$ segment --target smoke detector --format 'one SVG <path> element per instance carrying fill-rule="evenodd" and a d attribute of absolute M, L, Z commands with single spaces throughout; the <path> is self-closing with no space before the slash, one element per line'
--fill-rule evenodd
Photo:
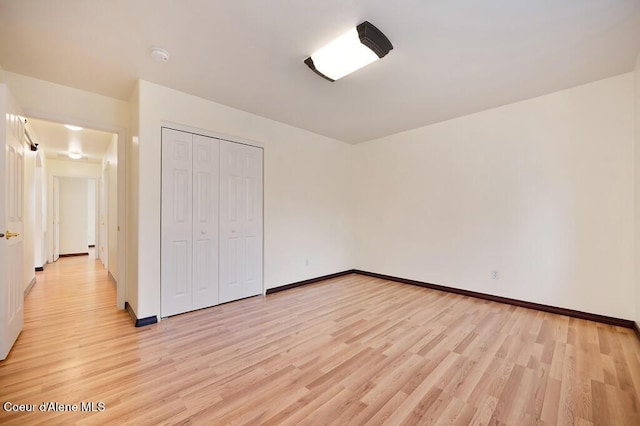
<path fill-rule="evenodd" d="M 166 50 L 162 48 L 157 47 L 153 47 L 150 51 L 151 57 L 156 61 L 161 63 L 168 62 L 170 57 L 169 52 Z"/>

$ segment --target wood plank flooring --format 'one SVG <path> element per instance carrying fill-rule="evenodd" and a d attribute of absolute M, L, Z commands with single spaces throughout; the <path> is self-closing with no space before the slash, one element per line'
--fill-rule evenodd
<path fill-rule="evenodd" d="M 8 359 L 0 363 L 0 403 L 35 404 L 35 412 L 6 412 L 0 409 L 0 422 L 16 424 L 311 424 L 391 424 L 624 425 L 640 425 L 640 344 L 631 330 L 355 275 L 350 275 L 264 297 L 256 297 L 174 317 L 148 327 L 134 329 L 127 313 L 115 309 L 115 288 L 97 261 L 82 258 L 65 258 L 37 275 L 38 282 L 25 301 L 26 325 Z M 82 402 L 105 403 L 104 412 L 38 412 L 39 403 L 78 404 Z"/>

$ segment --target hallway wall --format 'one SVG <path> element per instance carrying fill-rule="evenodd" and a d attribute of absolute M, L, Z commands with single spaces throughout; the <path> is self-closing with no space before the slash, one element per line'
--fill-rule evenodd
<path fill-rule="evenodd" d="M 23 207 L 23 257 L 23 267 L 24 289 L 26 290 L 35 277 L 35 247 L 34 243 L 35 237 L 35 210 L 36 206 L 35 189 L 35 173 L 36 153 L 30 150 L 25 142 L 24 149 L 24 158 L 23 181 L 24 186 Z"/>

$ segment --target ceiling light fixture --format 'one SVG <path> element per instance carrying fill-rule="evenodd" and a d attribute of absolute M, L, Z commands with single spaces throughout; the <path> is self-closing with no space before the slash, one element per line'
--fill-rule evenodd
<path fill-rule="evenodd" d="M 82 154 L 74 152 L 69 152 L 68 154 L 69 158 L 76 160 L 80 159 L 82 158 Z"/>
<path fill-rule="evenodd" d="M 163 63 L 169 61 L 170 57 L 169 53 L 167 50 L 157 47 L 152 47 L 150 51 L 151 56 L 155 61 Z"/>
<path fill-rule="evenodd" d="M 393 45 L 384 34 L 369 22 L 365 21 L 320 49 L 304 61 L 315 73 L 332 82 L 341 78 L 383 57 L 393 49 Z"/>
<path fill-rule="evenodd" d="M 64 126 L 68 129 L 72 131 L 78 131 L 83 130 L 83 128 L 78 126 L 71 125 L 65 124 Z"/>

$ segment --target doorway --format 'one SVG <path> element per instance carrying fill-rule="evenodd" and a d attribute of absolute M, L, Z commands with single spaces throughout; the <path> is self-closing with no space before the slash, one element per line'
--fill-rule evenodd
<path fill-rule="evenodd" d="M 124 241 L 119 241 L 119 216 L 124 214 L 124 207 L 120 201 L 125 197 L 119 193 L 118 188 L 124 188 L 124 167 L 118 167 L 119 159 L 123 154 L 119 148 L 122 137 L 120 133 L 91 129 L 29 117 L 29 127 L 39 145 L 38 150 L 43 158 L 39 172 L 44 178 L 44 189 L 43 228 L 39 235 L 43 238 L 46 263 L 56 262 L 59 256 L 85 255 L 92 253 L 101 261 L 104 269 L 117 287 L 118 308 L 124 308 L 124 280 L 119 280 L 121 266 L 118 261 L 120 251 L 124 252 Z"/>

